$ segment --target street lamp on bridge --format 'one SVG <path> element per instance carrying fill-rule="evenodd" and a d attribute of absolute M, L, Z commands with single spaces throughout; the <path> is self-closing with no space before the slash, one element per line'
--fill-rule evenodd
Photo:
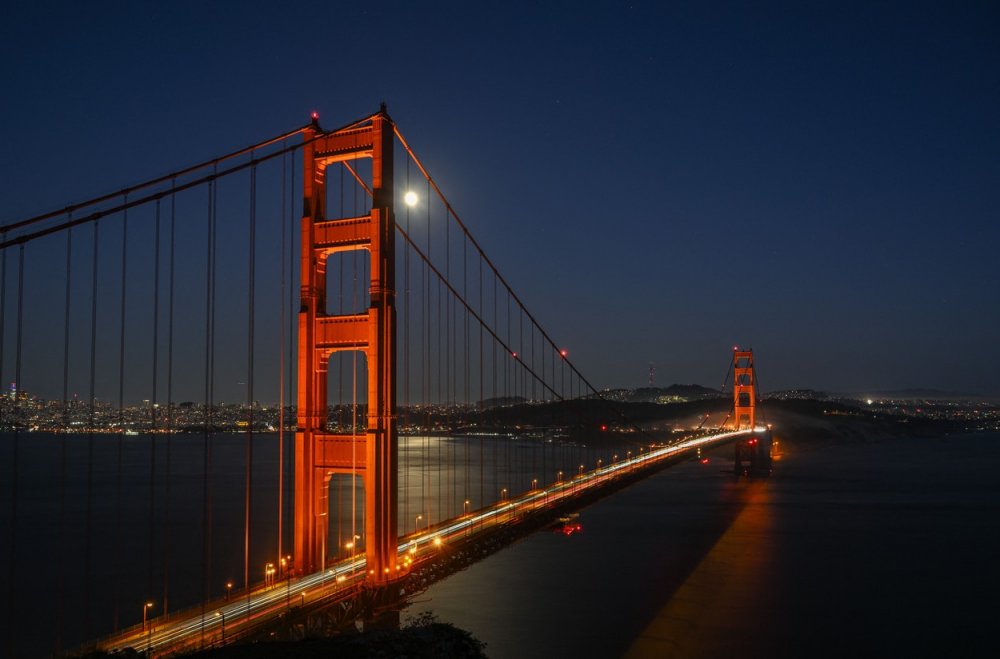
<path fill-rule="evenodd" d="M 150 601 L 144 603 L 143 610 L 143 618 L 142 629 L 145 630 L 147 621 L 147 614 L 148 610 L 154 606 L 154 603 Z"/>
<path fill-rule="evenodd" d="M 419 520 L 423 519 L 423 515 L 417 515 L 415 518 L 414 533 L 416 534 L 418 531 Z"/>
<path fill-rule="evenodd" d="M 221 640 L 224 645 L 225 641 L 225 611 L 217 611 L 215 614 L 216 618 L 221 616 Z"/>
<path fill-rule="evenodd" d="M 143 630 L 146 630 L 147 622 L 147 613 L 155 604 L 151 601 L 146 601 L 143 607 L 143 624 L 142 626 Z M 147 633 L 147 656 L 151 649 L 151 640 L 152 624 L 150 624 Z"/>

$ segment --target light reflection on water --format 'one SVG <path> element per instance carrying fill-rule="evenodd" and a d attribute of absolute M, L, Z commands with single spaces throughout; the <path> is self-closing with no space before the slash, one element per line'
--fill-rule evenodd
<path fill-rule="evenodd" d="M 39 655 L 52 651 L 59 636 L 65 649 L 110 632 L 116 615 L 121 628 L 141 622 L 144 602 L 155 601 L 154 615 L 201 602 L 203 579 L 207 579 L 212 597 L 225 595 L 227 581 L 239 590 L 244 577 L 245 434 L 218 434 L 210 440 L 211 469 L 209 473 L 211 562 L 203 562 L 206 442 L 201 434 L 157 435 L 155 463 L 151 465 L 153 443 L 148 436 L 95 435 L 92 443 L 85 434 L 55 435 L 27 432 L 18 438 L 16 553 L 13 584 L 17 601 L 12 615 L 8 607 L 13 436 L 0 434 L 0 568 L 3 572 L 0 617 L 18 629 L 16 654 Z M 417 514 L 422 526 L 462 514 L 467 504 L 472 511 L 497 500 L 505 487 L 510 495 L 557 479 L 557 472 L 574 473 L 580 463 L 591 469 L 598 456 L 607 461 L 617 448 L 599 451 L 537 438 L 400 436 L 399 532 L 412 532 Z M 254 435 L 250 582 L 262 581 L 265 564 L 277 559 L 278 435 L 263 433 Z M 352 525 L 351 477 L 340 475 L 332 482 L 330 496 L 330 543 L 347 555 L 346 544 L 363 524 L 362 478 L 357 478 L 354 505 L 357 521 Z M 291 472 L 286 471 L 284 526 L 289 529 Z M 118 458 L 120 445 L 122 466 L 119 511 Z M 286 534 L 282 553 L 291 553 L 290 536 Z M 60 478 L 62 450 L 65 449 L 65 478 Z M 285 469 L 291 467 L 286 444 Z M 170 480 L 166 486 L 168 449 Z M 154 524 L 150 537 L 150 510 Z"/>
<path fill-rule="evenodd" d="M 580 512 L 585 532 L 569 535 L 538 533 L 429 588 L 407 612 L 409 616 L 428 610 L 488 643 L 487 653 L 495 659 L 563 656 L 616 657 L 626 654 L 661 610 L 676 619 L 659 649 L 681 647 L 684 657 L 777 656 L 991 656 L 995 648 L 993 614 L 1000 575 L 994 564 L 1000 552 L 1000 481 L 995 474 L 1000 461 L 1000 438 L 996 435 L 819 447 L 793 444 L 769 481 L 736 481 L 725 470 L 729 450 L 719 449 L 708 466 L 689 461 L 647 479 Z"/>

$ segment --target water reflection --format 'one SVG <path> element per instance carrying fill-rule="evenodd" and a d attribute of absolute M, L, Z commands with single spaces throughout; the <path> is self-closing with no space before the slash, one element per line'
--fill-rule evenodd
<path fill-rule="evenodd" d="M 3 579 L 0 616 L 21 631 L 16 640 L 18 656 L 51 653 L 58 645 L 66 649 L 111 632 L 116 617 L 120 628 L 141 623 L 143 615 L 158 616 L 197 604 L 205 598 L 236 596 L 244 584 L 245 482 L 245 434 L 185 434 L 145 436 L 26 433 L 18 441 L 16 526 L 12 525 L 13 444 L 11 435 L 0 435 L 0 463 L 4 469 L 0 500 L 0 569 L 13 568 L 13 580 Z M 611 459 L 618 447 L 599 450 L 548 438 L 494 436 L 404 436 L 399 439 L 399 532 L 409 533 L 415 523 L 427 526 L 471 512 L 533 487 L 542 487 L 583 465 Z M 291 553 L 292 484 L 291 435 L 286 435 L 282 515 L 287 530 L 278 543 L 278 434 L 254 434 L 249 559 L 249 582 L 282 579 L 288 568 L 280 561 Z M 364 551 L 364 502 L 362 478 L 340 474 L 331 479 L 329 506 L 330 529 L 328 555 L 330 561 Z M 12 531 L 17 544 L 14 556 L 9 553 Z"/>

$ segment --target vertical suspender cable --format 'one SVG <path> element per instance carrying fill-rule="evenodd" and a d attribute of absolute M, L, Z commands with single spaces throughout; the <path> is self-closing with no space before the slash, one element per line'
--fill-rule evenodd
<path fill-rule="evenodd" d="M 150 444 L 148 538 L 148 569 L 147 596 L 152 602 L 154 569 L 155 513 L 155 492 L 157 433 L 157 420 L 156 416 L 157 402 L 158 353 L 159 331 L 159 297 L 160 275 L 159 268 L 160 250 L 161 202 L 158 198 L 155 204 L 153 263 L 152 336 L 151 391 L 150 406 Z"/>
<path fill-rule="evenodd" d="M 470 323 L 470 316 L 467 309 L 464 314 L 464 401 L 467 414 L 471 412 L 471 370 Z M 471 438 L 464 436 L 463 441 L 465 450 L 464 493 L 463 499 L 466 501 L 470 500 L 470 473 L 471 467 L 470 444 Z M 463 236 L 463 297 L 468 298 L 468 280 L 467 237 Z"/>
<path fill-rule="evenodd" d="M 533 443 L 531 451 L 531 458 L 532 462 L 531 469 L 531 474 L 532 478 L 537 478 L 537 446 Z M 534 327 L 532 324 L 531 329 L 531 342 L 532 364 L 532 371 L 535 367 L 534 358 L 535 354 L 534 335 Z M 543 439 L 541 448 L 542 448 L 543 459 L 542 462 L 544 475 L 546 444 Z M 532 398 L 534 399 L 535 388 L 533 378 L 532 385 Z M 544 357 L 541 372 L 544 380 Z"/>
<path fill-rule="evenodd" d="M 430 452 L 431 402 L 431 368 L 430 364 L 431 354 L 431 294 L 430 290 L 431 276 L 429 265 L 426 261 L 424 267 L 425 275 L 424 279 L 425 315 L 425 343 L 424 376 L 425 383 L 424 396 L 425 415 L 424 450 L 423 470 L 426 482 L 424 508 L 423 514 L 428 523 L 431 518 L 431 504 L 433 500 L 433 494 L 431 490 Z M 428 183 L 427 190 L 426 219 L 427 241 L 427 254 L 429 262 L 431 251 L 431 219 L 430 196 L 430 184 Z"/>
<path fill-rule="evenodd" d="M 451 308 L 451 298 L 443 296 L 443 287 L 439 279 L 439 304 L 445 307 L 440 311 L 443 322 L 443 327 L 439 328 L 439 344 L 441 351 L 440 359 L 444 369 L 442 374 L 443 386 L 443 397 L 439 398 L 444 411 L 442 427 L 446 428 L 450 425 L 451 407 L 451 347 L 453 340 L 450 314 Z M 451 442 L 444 442 L 443 438 L 439 438 L 439 457 L 443 451 L 446 457 L 439 464 L 439 473 L 443 474 L 444 481 L 443 485 L 444 499 L 448 512 L 442 507 L 440 513 L 442 520 L 451 516 L 451 478 L 454 473 L 454 466 L 451 457 Z M 450 282 L 450 222 L 446 211 L 444 219 L 445 237 L 445 280 Z"/>
<path fill-rule="evenodd" d="M 404 273 L 403 296 L 403 400 L 401 414 L 402 427 L 409 427 L 410 393 L 410 356 L 409 343 L 410 329 L 409 325 L 410 313 L 410 248 L 404 244 L 403 249 Z M 402 470 L 403 482 L 403 502 L 402 519 L 406 522 L 410 516 L 410 510 L 409 506 L 410 496 L 408 483 L 409 465 L 408 460 L 399 460 L 398 464 Z M 410 229 L 410 204 L 404 204 L 406 230 L 409 235 Z M 410 164 L 411 160 L 407 155 L 405 186 L 408 192 L 410 189 Z M 406 446 L 409 447 L 410 434 L 407 438 Z M 409 456 L 409 452 L 404 450 L 402 455 Z M 405 525 L 403 531 L 405 536 Z"/>
<path fill-rule="evenodd" d="M 451 356 L 450 380 L 451 384 L 449 402 L 451 409 L 452 420 L 450 420 L 449 427 L 454 427 L 457 414 L 457 405 L 459 392 L 458 373 L 458 355 L 457 344 L 458 340 L 457 309 L 458 299 L 453 295 L 449 295 L 448 300 L 450 312 L 450 319 L 449 326 L 451 338 L 448 348 Z M 451 439 L 448 443 L 452 466 L 451 495 L 449 501 L 449 517 L 455 517 L 455 511 L 458 506 L 458 450 L 455 440 Z M 449 275 L 447 284 L 451 285 L 451 279 Z M 450 220 L 446 209 L 446 221 Z M 452 253 L 449 248 L 449 258 Z"/>
<path fill-rule="evenodd" d="M 492 397 L 494 401 L 494 410 L 499 413 L 498 389 L 497 356 L 497 342 L 494 338 L 492 342 L 493 361 L 492 368 Z M 500 439 L 499 433 L 494 435 L 493 446 L 493 491 L 491 498 L 496 496 L 499 477 L 498 450 L 498 446 Z M 499 333 L 498 312 L 497 287 L 497 280 L 495 272 L 494 274 L 493 297 L 493 326 Z M 496 425 L 499 426 L 499 415 L 495 413 L 494 417 L 496 421 Z"/>
<path fill-rule="evenodd" d="M 518 354 L 516 350 L 512 359 L 505 360 L 511 365 L 505 371 L 505 388 L 512 387 L 512 393 L 509 389 L 505 392 L 505 396 L 511 396 L 512 405 L 516 406 L 518 404 L 517 399 L 518 392 L 517 385 L 517 376 Z M 512 485 L 510 481 L 510 465 L 512 436 L 506 436 L 504 444 L 505 479 L 504 484 L 509 493 Z M 512 346 L 511 339 L 511 297 L 508 291 L 507 298 L 507 311 L 506 315 L 507 323 L 507 344 Z M 506 377 L 508 371 L 510 374 L 509 381 Z M 522 348 L 518 344 L 517 349 Z"/>
<path fill-rule="evenodd" d="M 288 320 L 289 324 L 288 341 L 288 354 L 287 371 L 289 400 L 296 400 L 297 391 L 293 389 L 293 372 L 296 363 L 295 352 L 297 344 L 295 328 L 297 317 L 295 312 L 298 302 L 295 295 L 295 267 L 296 261 L 294 254 L 296 245 L 294 240 L 295 224 L 295 192 L 296 188 L 295 177 L 295 160 L 293 156 L 290 161 L 290 190 L 294 191 L 289 195 L 289 239 L 288 244 L 289 270 L 288 289 L 289 297 Z M 289 451 L 291 458 L 285 462 L 287 471 L 285 481 L 289 484 L 293 483 L 294 476 L 293 471 L 295 461 L 292 457 L 292 451 Z M 286 499 L 286 506 L 291 507 L 293 498 L 289 495 Z M 293 516 L 290 510 L 286 510 L 285 518 L 291 520 Z M 294 433 L 290 438 L 289 442 L 290 448 L 294 441 Z"/>
<path fill-rule="evenodd" d="M 92 637 L 92 590 L 93 580 L 92 576 L 93 532 L 93 465 L 96 393 L 95 389 L 96 375 L 96 356 L 97 334 L 99 243 L 100 219 L 94 222 L 92 255 L 91 332 L 89 386 L 89 410 L 87 452 L 85 533 L 85 570 L 84 585 L 85 633 L 87 638 Z"/>
<path fill-rule="evenodd" d="M 282 155 L 281 188 L 281 217 L 279 257 L 280 264 L 279 303 L 278 311 L 279 339 L 278 344 L 279 351 L 278 381 L 279 395 L 278 428 L 278 464 L 277 487 L 278 491 L 277 530 L 277 552 L 278 562 L 286 571 L 289 566 L 285 563 L 283 545 L 283 486 L 285 419 L 285 381 L 284 377 L 285 341 L 285 283 L 286 267 L 285 260 L 286 234 L 288 218 L 286 211 L 286 200 L 287 154 Z"/>
<path fill-rule="evenodd" d="M 422 428 L 420 466 L 419 472 L 421 497 L 420 504 L 420 514 L 426 514 L 427 506 L 427 492 L 425 475 L 427 468 L 428 455 L 427 422 L 428 418 L 427 409 L 427 349 L 428 341 L 427 337 L 429 332 L 427 301 L 427 263 L 421 259 L 420 286 L 420 330 L 420 368 L 419 372 L 421 412 Z"/>
<path fill-rule="evenodd" d="M 68 387 L 69 369 L 69 342 L 72 259 L 72 228 L 67 230 L 66 249 L 66 272 L 64 306 L 63 376 L 62 397 L 62 420 L 63 431 L 60 440 L 59 479 L 59 508 L 57 598 L 56 633 L 54 641 L 54 653 L 58 656 L 62 650 L 62 640 L 64 621 L 65 579 L 66 494 L 67 436 L 66 431 L 70 426 Z"/>
<path fill-rule="evenodd" d="M 516 376 L 515 383 L 520 380 L 520 395 L 522 400 L 527 398 L 528 394 L 526 384 L 527 371 L 523 368 L 520 368 L 524 361 L 525 357 L 525 344 L 523 336 L 523 307 L 520 307 L 519 313 L 518 334 L 519 359 L 514 363 L 519 367 L 519 371 Z M 518 385 L 515 384 L 515 391 L 518 391 Z"/>
<path fill-rule="evenodd" d="M 212 188 L 211 205 L 211 247 L 212 251 L 210 287 L 210 334 L 211 346 L 209 365 L 209 404 L 208 408 L 210 432 L 208 436 L 208 458 L 210 475 L 213 468 L 214 460 L 215 420 L 215 408 L 214 387 L 215 381 L 216 313 L 218 248 L 218 195 L 219 185 L 217 184 Z M 209 528 L 209 548 L 207 568 L 206 594 L 210 599 L 212 590 L 213 574 L 213 558 L 212 547 L 214 543 L 214 485 L 210 477 L 209 482 L 208 510 Z"/>
<path fill-rule="evenodd" d="M 252 498 L 254 415 L 254 320 L 256 233 L 256 179 L 257 167 L 253 166 L 250 170 L 249 233 L 248 260 L 247 375 L 247 428 L 245 446 L 245 519 L 244 542 L 244 584 L 247 596 L 247 617 L 248 623 L 250 618 L 250 586 L 249 577 L 250 555 L 250 543 L 252 520 Z"/>
<path fill-rule="evenodd" d="M 525 366 L 525 359 L 531 359 L 528 355 L 528 344 L 524 342 L 524 308 L 522 307 L 520 316 L 518 320 L 518 345 L 521 349 L 521 358 L 520 362 L 521 370 L 521 398 L 528 401 L 528 372 Z M 519 451 L 514 451 L 514 458 L 524 458 L 523 452 Z M 525 407 L 525 412 L 530 408 Z"/>
<path fill-rule="evenodd" d="M 530 367 L 533 372 L 535 372 L 535 342 L 534 344 L 535 337 L 534 331 L 535 327 L 533 321 L 529 323 L 530 341 Z M 536 378 L 533 377 L 531 381 L 531 400 L 533 403 L 536 399 Z"/>
<path fill-rule="evenodd" d="M 444 357 L 445 365 L 445 397 L 443 402 L 450 418 L 454 409 L 452 405 L 453 377 L 452 379 L 453 360 L 452 355 L 455 338 L 453 330 L 452 303 L 452 295 L 444 299 L 445 309 L 445 353 Z M 454 443 L 449 440 L 446 446 L 449 457 L 447 467 L 451 477 L 446 483 L 446 501 L 448 505 L 448 518 L 453 516 L 454 489 L 456 472 L 454 461 Z M 444 220 L 445 230 L 445 281 L 451 282 L 450 264 L 451 260 L 450 229 L 450 218 L 446 207 Z M 447 417 L 445 428 L 451 427 L 451 419 Z M 446 517 L 442 508 L 442 519 Z"/>
<path fill-rule="evenodd" d="M 168 320 L 166 398 L 166 429 L 165 482 L 163 526 L 164 530 L 163 553 L 163 598 L 162 615 L 166 616 L 169 611 L 170 522 L 171 472 L 173 421 L 173 367 L 174 311 L 176 226 L 176 195 L 171 193 L 169 278 L 168 293 Z M 171 189 L 173 190 L 176 182 L 172 180 Z"/>
<path fill-rule="evenodd" d="M 481 321 L 479 327 L 479 407 L 481 424 L 485 417 L 485 395 L 484 352 L 484 327 Z M 483 433 L 480 433 L 479 443 L 480 487 L 479 507 L 485 506 L 485 450 Z M 484 288 L 483 283 L 483 261 L 480 255 L 479 264 L 479 308 L 478 312 L 479 318 L 484 318 L 483 305 Z"/>
<path fill-rule="evenodd" d="M 113 630 L 118 632 L 120 620 L 120 600 L 122 523 L 123 440 L 125 431 L 124 410 L 124 371 L 126 336 L 125 324 L 126 316 L 128 213 L 126 208 L 122 217 L 122 248 L 120 286 L 119 368 L 118 379 L 119 388 L 118 397 L 118 430 L 116 440 L 116 499 L 114 563 L 113 568 L 114 615 Z M 127 203 L 127 197 L 123 200 Z"/>
<path fill-rule="evenodd" d="M 8 616 L 16 625 L 15 610 L 15 592 L 18 508 L 18 472 L 20 429 L 21 425 L 20 408 L 23 386 L 21 378 L 22 356 L 24 266 L 24 243 L 19 246 L 18 279 L 18 288 L 16 326 L 15 380 L 16 384 L 13 417 L 14 426 L 11 462 L 12 468 L 10 510 L 11 528 L 10 533 L 8 577 Z M 14 656 L 15 634 L 9 633 L 10 656 Z"/>
<path fill-rule="evenodd" d="M 444 339 L 443 323 L 443 289 L 440 278 L 437 278 L 437 319 L 436 372 L 437 392 L 436 403 L 441 404 L 445 401 L 442 389 L 444 377 L 442 370 L 443 355 L 444 351 L 442 343 Z M 435 441 L 437 452 L 436 463 L 438 467 L 436 488 L 437 494 L 437 520 L 445 519 L 445 512 L 443 500 L 445 485 L 442 481 L 446 478 L 444 474 L 445 462 L 443 458 L 443 444 L 441 435 L 437 435 Z"/>
<path fill-rule="evenodd" d="M 211 386 L 213 355 L 213 339 L 212 335 L 214 252 L 214 188 L 217 183 L 213 180 L 208 183 L 206 235 L 205 330 L 205 352 L 203 428 L 202 448 L 203 458 L 202 507 L 202 569 L 201 644 L 204 645 L 204 630 L 206 610 L 206 604 L 210 597 L 211 498 L 210 480 L 211 460 L 211 429 L 212 417 Z"/>

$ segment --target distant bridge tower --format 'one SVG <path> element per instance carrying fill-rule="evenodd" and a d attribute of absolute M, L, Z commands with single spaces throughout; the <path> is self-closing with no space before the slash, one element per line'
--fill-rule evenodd
<path fill-rule="evenodd" d="M 316 121 L 304 134 L 304 202 L 301 229 L 301 303 L 298 328 L 297 429 L 295 438 L 294 557 L 296 570 L 306 573 L 325 568 L 328 530 L 328 494 L 330 478 L 334 473 L 360 473 L 364 486 L 364 544 L 370 581 L 385 582 L 396 577 L 397 529 L 397 441 L 392 416 L 395 404 L 395 338 L 393 150 L 393 124 L 384 107 L 367 121 L 333 132 L 323 134 Z M 330 356 L 336 351 L 360 351 L 366 356 L 368 379 L 368 430 L 363 436 L 327 433 L 327 375 Z M 333 253 L 367 249 L 370 256 L 370 306 L 365 312 L 348 315 L 326 314 L 327 259 Z M 326 215 L 326 172 L 328 165 L 370 156 L 371 160 L 372 212 L 360 217 L 328 219 Z"/>
<path fill-rule="evenodd" d="M 755 379 L 752 350 L 741 351 L 737 347 L 733 352 L 734 386 L 733 390 L 734 400 L 733 418 L 735 430 L 755 429 L 755 406 L 756 402 Z"/>

